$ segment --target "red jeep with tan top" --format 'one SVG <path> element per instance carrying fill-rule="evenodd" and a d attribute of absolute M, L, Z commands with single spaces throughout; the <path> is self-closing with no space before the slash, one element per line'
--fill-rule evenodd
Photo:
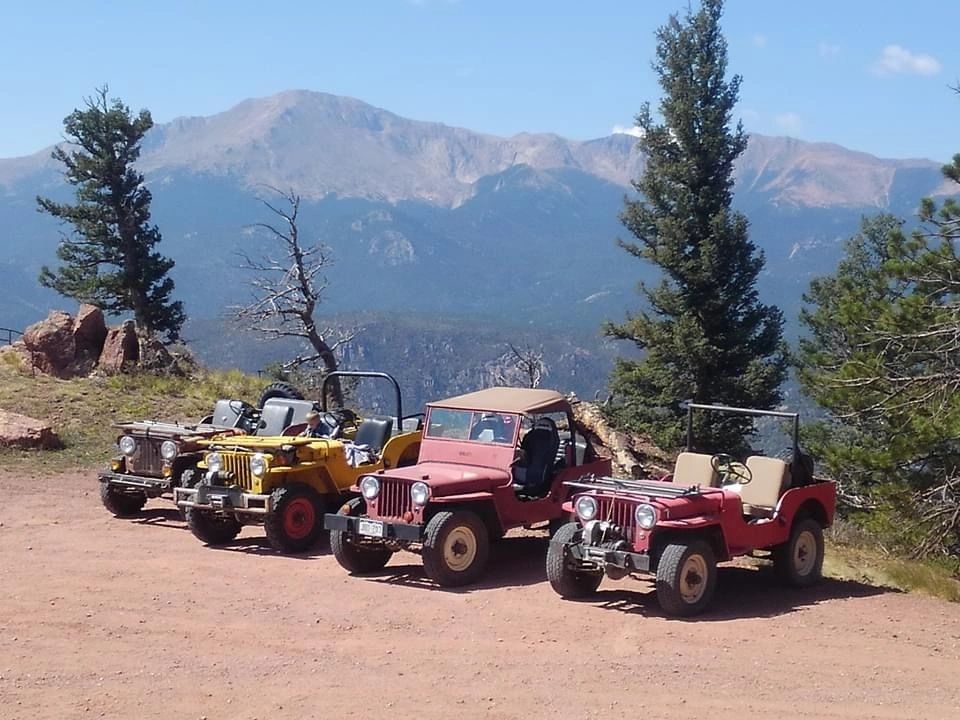
<path fill-rule="evenodd" d="M 345 504 L 338 513 L 325 515 L 325 527 L 331 531 L 331 549 L 342 566 L 352 573 L 372 572 L 381 569 L 398 549 L 421 553 L 426 574 L 440 585 L 453 586 L 474 582 L 483 571 L 489 557 L 489 544 L 510 529 L 548 522 L 555 524 L 565 519 L 563 506 L 571 491 L 568 482 L 587 474 L 609 474 L 611 460 L 597 457 L 585 437 L 577 434 L 569 402 L 558 392 L 540 389 L 492 388 L 429 404 L 417 464 L 408 467 L 385 470 L 362 477 L 354 488 L 361 496 Z"/>
<path fill-rule="evenodd" d="M 640 481 L 601 476 L 584 477 L 569 483 L 577 492 L 569 506 L 578 520 L 561 527 L 552 538 L 546 561 L 548 579 L 558 595 L 578 599 L 594 593 L 605 576 L 618 580 L 630 574 L 655 576 L 658 601 L 667 614 L 686 617 L 706 609 L 717 585 L 717 563 L 759 551 L 769 551 L 776 573 L 788 583 L 802 588 L 820 580 L 824 553 L 823 530 L 832 524 L 836 503 L 836 484 L 814 479 L 812 459 L 798 448 L 799 418 L 798 414 L 688 403 L 688 449 L 679 455 L 673 475 L 660 480 Z M 789 461 L 753 454 L 742 463 L 725 454 L 709 455 L 693 451 L 692 422 L 694 410 L 788 419 L 792 424 L 793 445 Z"/>

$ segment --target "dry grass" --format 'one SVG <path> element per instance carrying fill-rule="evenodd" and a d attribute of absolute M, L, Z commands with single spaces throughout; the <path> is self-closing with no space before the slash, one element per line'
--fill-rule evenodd
<path fill-rule="evenodd" d="M 113 453 L 117 432 L 110 426 L 115 421 L 153 419 L 195 421 L 210 413 L 216 400 L 223 397 L 242 398 L 254 403 L 266 381 L 234 371 L 202 371 L 189 378 L 161 377 L 144 374 L 131 374 L 61 380 L 25 372 L 7 354 L 0 363 L 0 408 L 19 413 L 51 423 L 64 443 L 63 449 L 55 451 L 25 451 L 0 449 L 0 459 L 7 470 L 44 472 L 103 465 Z"/>

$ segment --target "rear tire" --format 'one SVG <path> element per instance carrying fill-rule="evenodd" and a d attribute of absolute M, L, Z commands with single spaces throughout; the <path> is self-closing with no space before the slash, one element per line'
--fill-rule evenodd
<path fill-rule="evenodd" d="M 707 607 L 715 591 L 717 582 L 717 569 L 714 551 L 708 543 L 702 540 L 695 540 L 686 544 L 670 544 L 666 546 L 659 560 L 656 576 L 656 590 L 659 603 L 664 612 L 671 616 L 687 617 L 700 613 Z"/>
<path fill-rule="evenodd" d="M 106 482 L 100 482 L 100 498 L 105 508 L 115 516 L 121 518 L 133 516 L 139 513 L 147 502 L 147 497 L 145 493 L 139 491 L 127 492 L 119 490 Z"/>
<path fill-rule="evenodd" d="M 554 591 L 562 597 L 572 599 L 581 599 L 595 594 L 604 577 L 603 571 L 595 572 L 578 571 L 570 567 L 567 546 L 581 542 L 581 530 L 577 523 L 571 522 L 560 527 L 551 539 L 546 558 L 546 571 L 547 577 Z"/>
<path fill-rule="evenodd" d="M 271 493 L 272 497 L 273 512 L 266 516 L 265 523 L 266 536 L 272 547 L 279 552 L 290 554 L 306 552 L 316 545 L 323 531 L 324 500 L 312 487 L 295 485 L 277 488 Z"/>
<path fill-rule="evenodd" d="M 278 381 L 270 384 L 263 390 L 259 399 L 258 407 L 262 408 L 266 401 L 273 398 L 279 398 L 297 400 L 304 400 L 302 393 L 296 387 L 291 384 L 286 382 Z"/>
<path fill-rule="evenodd" d="M 379 571 L 385 566 L 392 556 L 394 552 L 385 547 L 367 546 L 355 543 L 352 535 L 346 531 L 332 530 L 330 534 L 330 541 L 331 551 L 340 565 L 352 574 L 364 574 Z M 353 498 L 347 504 L 349 510 L 346 514 L 356 518 L 365 512 L 365 504 L 361 498 Z"/>
<path fill-rule="evenodd" d="M 822 578 L 822 568 L 824 556 L 824 548 L 823 529 L 815 519 L 808 517 L 794 520 L 788 542 L 772 549 L 774 571 L 780 580 L 795 587 L 809 587 L 819 582 Z"/>
<path fill-rule="evenodd" d="M 461 586 L 475 582 L 483 572 L 489 559 L 490 543 L 487 529 L 481 518 L 471 511 L 441 511 L 432 517 L 425 527 L 422 554 L 423 563 L 426 574 L 439 585 L 446 587 Z"/>
<path fill-rule="evenodd" d="M 233 517 L 219 517 L 209 511 L 192 508 L 186 508 L 186 518 L 187 524 L 193 534 L 203 543 L 210 546 L 218 546 L 226 544 L 234 540 L 243 526 Z"/>

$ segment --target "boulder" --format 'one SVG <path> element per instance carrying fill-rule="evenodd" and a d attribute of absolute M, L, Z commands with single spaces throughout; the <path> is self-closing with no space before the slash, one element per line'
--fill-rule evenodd
<path fill-rule="evenodd" d="M 155 374 L 182 376 L 186 374 L 180 366 L 178 361 L 161 341 L 154 336 L 143 341 L 142 354 L 140 360 L 140 367 Z"/>
<path fill-rule="evenodd" d="M 50 426 L 42 422 L 26 416 L 6 411 L 0 409 L 0 447 L 7 447 L 25 449 L 55 449 L 61 447 L 60 439 Z"/>
<path fill-rule="evenodd" d="M 32 325 L 25 330 L 23 337 L 24 345 L 31 355 L 33 366 L 45 374 L 60 377 L 68 377 L 75 357 L 76 347 L 73 331 L 75 322 L 70 314 L 62 311 L 52 310 L 46 319 Z"/>
<path fill-rule="evenodd" d="M 28 369 L 32 367 L 31 354 L 21 339 L 8 345 L 0 346 L 0 362 L 8 363 L 14 367 Z"/>
<path fill-rule="evenodd" d="M 97 360 L 101 354 L 107 334 L 107 328 L 102 310 L 95 306 L 87 304 L 81 304 L 74 322 L 73 331 L 75 346 L 75 358 L 79 361 Z"/>
<path fill-rule="evenodd" d="M 139 363 L 140 358 L 139 343 L 133 320 L 127 320 L 121 326 L 109 329 L 104 344 L 99 360 L 99 368 L 108 372 L 122 372 Z"/>

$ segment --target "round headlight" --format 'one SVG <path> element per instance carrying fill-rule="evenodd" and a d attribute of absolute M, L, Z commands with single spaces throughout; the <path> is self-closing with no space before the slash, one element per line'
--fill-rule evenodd
<path fill-rule="evenodd" d="M 637 506 L 635 513 L 636 520 L 639 527 L 645 530 L 649 530 L 654 527 L 656 520 L 656 510 L 652 505 L 644 503 Z"/>
<path fill-rule="evenodd" d="M 425 505 L 430 495 L 430 488 L 426 483 L 417 481 L 410 487 L 410 496 L 413 503 L 420 506 Z"/>
<path fill-rule="evenodd" d="M 207 469 L 213 472 L 219 472 L 222 467 L 222 458 L 219 452 L 211 452 L 206 457 L 206 461 Z"/>
<path fill-rule="evenodd" d="M 596 517 L 598 510 L 598 506 L 596 501 L 592 496 L 584 495 L 576 499 L 575 508 L 577 515 L 581 521 L 588 522 Z"/>
<path fill-rule="evenodd" d="M 175 442 L 168 440 L 162 443 L 160 447 L 160 453 L 162 458 L 167 461 L 171 461 L 175 459 L 178 454 L 178 447 Z"/>
<path fill-rule="evenodd" d="M 379 495 L 380 489 L 380 482 L 375 476 L 366 476 L 361 480 L 360 485 L 361 493 L 365 499 L 370 500 L 374 499 Z"/>
<path fill-rule="evenodd" d="M 137 445 L 135 439 L 128 435 L 126 435 L 121 437 L 118 443 L 120 451 L 125 455 L 130 456 L 135 454 Z"/>
<path fill-rule="evenodd" d="M 264 455 L 260 453 L 256 453 L 250 457 L 250 469 L 252 474 L 257 477 L 261 477 L 267 472 L 267 461 Z"/>

